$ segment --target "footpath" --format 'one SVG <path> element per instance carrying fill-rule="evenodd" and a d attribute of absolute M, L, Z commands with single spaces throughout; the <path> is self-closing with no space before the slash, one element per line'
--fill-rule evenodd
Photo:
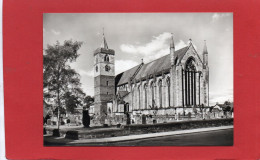
<path fill-rule="evenodd" d="M 233 126 L 221 126 L 219 127 L 214 127 L 202 128 L 183 130 L 171 131 L 167 132 L 163 132 L 144 134 L 134 135 L 115 137 L 104 138 L 88 139 L 74 140 L 68 139 L 61 137 L 44 136 L 44 143 L 47 145 L 51 144 L 52 145 L 64 145 L 83 144 L 87 144 L 106 143 L 110 143 L 124 141 L 128 141 L 141 139 L 145 139 L 150 138 L 167 136 L 178 135 L 194 133 L 200 132 L 204 132 L 220 130 L 229 129 L 233 129 Z"/>

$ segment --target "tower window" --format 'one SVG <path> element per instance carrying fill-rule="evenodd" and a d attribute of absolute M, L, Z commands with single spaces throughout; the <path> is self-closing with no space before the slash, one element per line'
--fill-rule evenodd
<path fill-rule="evenodd" d="M 108 86 L 108 81 L 106 81 L 106 85 Z"/>
<path fill-rule="evenodd" d="M 108 91 L 107 94 L 108 96 Z"/>
<path fill-rule="evenodd" d="M 98 66 L 96 66 L 96 72 L 98 72 Z"/>
<path fill-rule="evenodd" d="M 107 64 L 105 67 L 105 71 L 107 71 L 107 73 L 110 69 L 110 68 Z"/>
<path fill-rule="evenodd" d="M 106 55 L 105 54 L 104 61 L 109 62 L 109 57 L 110 56 Z"/>

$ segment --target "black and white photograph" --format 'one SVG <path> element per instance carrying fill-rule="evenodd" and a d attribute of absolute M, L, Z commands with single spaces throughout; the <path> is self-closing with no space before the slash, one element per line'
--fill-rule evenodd
<path fill-rule="evenodd" d="M 203 12 L 199 13 L 43 13 L 43 146 L 50 146 L 233 146 L 233 120 L 234 116 L 233 93 L 233 13 L 212 13 Z"/>

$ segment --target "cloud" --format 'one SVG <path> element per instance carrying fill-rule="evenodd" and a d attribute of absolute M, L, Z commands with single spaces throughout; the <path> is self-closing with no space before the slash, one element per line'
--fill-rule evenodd
<path fill-rule="evenodd" d="M 79 74 L 82 76 L 85 76 L 94 77 L 94 68 L 92 68 L 92 69 L 87 71 L 81 70 L 79 70 Z"/>
<path fill-rule="evenodd" d="M 231 13 L 214 13 L 212 16 L 212 21 L 211 22 L 213 23 L 217 21 L 222 18 L 227 17 L 231 15 Z"/>
<path fill-rule="evenodd" d="M 210 98 L 210 105 L 214 105 L 218 102 L 219 103 L 225 103 L 223 102 L 230 100 L 228 101 L 233 101 L 233 89 L 227 89 L 223 91 L 214 92 L 210 92 L 209 94 Z"/>
<path fill-rule="evenodd" d="M 115 63 L 115 73 L 116 75 L 133 67 L 138 65 L 138 63 L 134 61 L 130 60 L 116 60 Z"/>
<path fill-rule="evenodd" d="M 170 52 L 169 48 L 170 44 L 171 33 L 167 32 L 164 32 L 158 36 L 154 36 L 151 41 L 143 45 L 135 44 L 136 45 L 130 44 L 122 44 L 120 47 L 121 50 L 126 53 L 136 55 L 143 57 L 145 63 L 146 63 L 161 57 L 170 53 Z M 175 44 L 176 51 L 177 50 L 184 47 L 188 45 L 188 42 L 185 43 L 182 39 Z"/>
<path fill-rule="evenodd" d="M 127 53 L 136 54 L 146 55 L 146 56 L 158 51 L 161 49 L 166 47 L 167 45 L 169 48 L 169 44 L 166 44 L 166 42 L 171 36 L 171 34 L 167 32 L 165 32 L 156 37 L 154 36 L 151 42 L 147 43 L 144 45 L 139 45 L 123 44 L 120 46 L 121 50 Z"/>
<path fill-rule="evenodd" d="M 53 29 L 50 31 L 55 35 L 60 35 L 62 33 L 59 31 L 57 31 Z"/>
<path fill-rule="evenodd" d="M 132 68 L 138 65 L 139 64 L 135 61 L 129 60 L 116 60 L 115 63 L 115 75 L 116 75 L 127 70 Z M 79 70 L 78 73 L 82 76 L 94 77 L 94 68 L 91 68 L 93 69 L 87 71 L 83 70 Z"/>

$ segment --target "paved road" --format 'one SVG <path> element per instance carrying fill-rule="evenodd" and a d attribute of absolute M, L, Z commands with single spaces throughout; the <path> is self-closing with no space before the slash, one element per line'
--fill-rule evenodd
<path fill-rule="evenodd" d="M 145 139 L 128 141 L 98 144 L 75 144 L 72 146 L 232 146 L 233 144 L 233 129 L 225 129 L 227 130 L 222 130 L 206 132 L 196 133 L 181 135 L 168 136 L 164 137 L 160 137 Z"/>

